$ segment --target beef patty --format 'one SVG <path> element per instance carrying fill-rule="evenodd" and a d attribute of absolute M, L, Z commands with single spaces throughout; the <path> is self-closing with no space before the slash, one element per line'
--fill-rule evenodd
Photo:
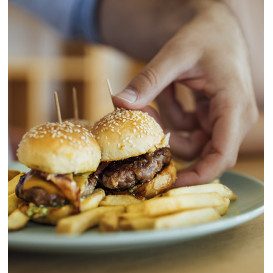
<path fill-rule="evenodd" d="M 99 176 L 99 180 L 106 188 L 110 189 L 119 190 L 123 190 L 128 189 L 139 183 L 143 184 L 150 181 L 155 177 L 157 173 L 161 171 L 163 167 L 169 164 L 171 159 L 171 153 L 169 148 L 161 148 L 152 153 L 130 158 L 125 160 L 115 161 L 109 163 Z"/>
<path fill-rule="evenodd" d="M 38 206 L 42 205 L 47 206 L 58 206 L 68 204 L 69 200 L 65 196 L 61 196 L 56 194 L 48 193 L 45 189 L 37 187 L 29 188 L 31 189 L 24 190 L 24 184 L 27 180 L 27 179 L 33 175 L 38 176 L 48 181 L 48 183 L 53 183 L 49 180 L 52 179 L 52 180 L 56 179 L 66 181 L 66 183 L 71 183 L 65 175 L 53 175 L 38 171 L 32 170 L 25 175 L 21 176 L 20 180 L 16 187 L 16 195 L 20 198 L 28 202 L 32 202 Z M 80 193 L 81 198 L 82 197 L 90 195 L 94 190 L 97 182 L 97 178 L 92 173 L 88 178 L 87 182 L 84 188 L 84 191 Z M 46 179 L 49 177 L 51 179 Z"/>

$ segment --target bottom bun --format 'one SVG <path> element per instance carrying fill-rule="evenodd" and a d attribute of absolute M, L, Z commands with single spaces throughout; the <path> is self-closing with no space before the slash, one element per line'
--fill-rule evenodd
<path fill-rule="evenodd" d="M 48 208 L 49 211 L 46 217 L 31 217 L 31 220 L 38 223 L 52 225 L 56 225 L 59 220 L 72 214 L 73 213 L 73 209 L 71 205 L 64 205 L 64 206 L 56 208 Z"/>
<path fill-rule="evenodd" d="M 163 168 L 161 172 L 157 174 L 155 178 L 149 182 L 143 184 L 139 187 L 132 191 L 132 194 L 136 196 L 136 197 L 140 197 L 151 198 L 159 194 L 163 193 L 169 189 L 173 186 L 176 179 L 176 169 L 174 161 L 175 160 L 171 160 L 169 165 Z"/>
<path fill-rule="evenodd" d="M 31 203 L 26 203 L 24 202 L 20 204 L 20 208 L 19 208 L 25 215 L 29 216 L 32 221 L 38 223 L 52 225 L 56 225 L 59 220 L 72 214 L 73 212 L 73 207 L 70 205 L 66 205 L 59 207 L 37 207 L 35 204 Z"/>
<path fill-rule="evenodd" d="M 59 220 L 70 215 L 75 213 L 73 206 L 69 205 L 70 204 L 59 207 L 38 207 L 34 205 L 36 204 L 30 203 L 21 203 L 20 210 L 30 217 L 31 220 L 38 223 L 52 225 L 56 225 Z M 94 208 L 98 207 L 100 202 L 105 196 L 104 190 L 99 188 L 94 191 L 90 196 L 81 199 L 80 204 L 80 211 L 82 212 Z"/>

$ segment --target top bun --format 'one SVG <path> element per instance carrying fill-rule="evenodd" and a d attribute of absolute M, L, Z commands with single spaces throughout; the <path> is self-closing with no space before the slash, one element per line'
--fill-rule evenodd
<path fill-rule="evenodd" d="M 154 152 L 156 149 L 168 146 L 169 134 L 164 135 L 163 131 L 159 124 L 150 116 L 145 112 L 133 110 L 117 109 L 104 117 L 96 123 L 92 130 L 92 132 L 100 145 L 102 153 L 101 161 L 112 161 L 125 159 L 131 157 L 137 156 L 142 154 Z"/>
<path fill-rule="evenodd" d="M 97 168 L 100 162 L 101 154 L 99 146 L 97 142 L 89 131 L 79 125 L 75 125 L 67 121 L 60 123 L 47 123 L 39 125 L 33 128 L 24 135 L 17 151 L 17 155 L 20 162 L 24 164 L 29 168 L 55 174 L 75 173 L 94 172 Z"/>

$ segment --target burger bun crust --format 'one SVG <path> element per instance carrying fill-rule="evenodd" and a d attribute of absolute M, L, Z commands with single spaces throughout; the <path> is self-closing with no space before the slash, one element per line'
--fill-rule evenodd
<path fill-rule="evenodd" d="M 145 112 L 133 110 L 118 109 L 107 115 L 95 124 L 92 131 L 101 148 L 102 154 L 102 161 L 115 161 L 137 156 L 142 154 L 154 152 L 156 149 L 168 146 L 169 138 L 169 134 L 165 135 L 159 124 L 150 116 Z"/>
<path fill-rule="evenodd" d="M 87 130 L 79 125 L 75 125 L 67 121 L 60 123 L 46 123 L 35 127 L 26 133 L 20 143 L 17 151 L 17 155 L 20 162 L 32 169 L 56 174 L 77 173 L 92 172 L 96 170 L 99 164 L 101 156 L 99 145 L 91 133 Z"/>

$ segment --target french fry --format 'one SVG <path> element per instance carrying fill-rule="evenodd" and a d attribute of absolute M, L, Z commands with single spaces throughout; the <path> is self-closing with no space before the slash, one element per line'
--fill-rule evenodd
<path fill-rule="evenodd" d="M 9 181 L 19 174 L 20 174 L 20 171 L 16 170 L 8 170 L 8 181 Z"/>
<path fill-rule="evenodd" d="M 29 217 L 27 216 L 22 212 L 18 209 L 15 209 L 8 217 L 8 230 L 17 230 L 22 228 L 26 225 L 29 220 Z"/>
<path fill-rule="evenodd" d="M 143 213 L 144 209 L 144 202 L 146 201 L 143 201 L 143 202 L 135 204 L 130 205 L 126 207 L 126 211 L 129 212 L 134 213 L 132 212 L 137 213 Z M 151 199 L 149 200 L 153 200 L 155 199 Z"/>
<path fill-rule="evenodd" d="M 68 216 L 69 215 L 73 212 L 73 207 L 70 205 L 66 205 L 59 207 L 39 207 L 32 203 L 26 203 L 22 201 L 19 206 L 20 210 L 26 215 L 36 222 L 44 224 L 56 225 L 57 222 L 61 219 Z"/>
<path fill-rule="evenodd" d="M 137 204 L 142 203 L 142 201 L 138 199 L 131 195 L 107 195 L 100 203 L 99 205 L 102 206 L 113 206 L 118 205 L 118 206 L 122 205 L 123 206 L 127 206 L 133 204 Z"/>
<path fill-rule="evenodd" d="M 68 216 L 72 214 L 73 212 L 73 207 L 70 205 L 66 205 L 59 207 L 43 207 L 45 208 L 38 207 L 33 204 L 22 203 L 20 209 L 25 212 L 24 213 L 28 215 L 37 222 L 39 223 L 43 223 L 47 224 L 56 225 L 59 220 Z M 97 207 L 99 203 L 104 196 L 105 195 L 104 190 L 100 189 L 98 189 L 95 193 L 85 199 L 81 200 L 81 211 L 84 211 Z M 13 202 L 12 195 L 10 195 L 9 198 L 11 201 L 9 199 L 9 212 L 14 208 L 15 204 L 14 205 L 10 202 Z M 42 211 L 40 210 L 45 210 L 44 215 Z M 20 199 L 18 199 L 19 201 L 20 203 Z"/>
<path fill-rule="evenodd" d="M 110 232 L 117 231 L 119 226 L 119 220 L 120 212 L 114 211 L 110 211 L 112 212 L 107 212 L 103 214 L 100 220 L 99 225 L 99 230 L 102 232 Z"/>
<path fill-rule="evenodd" d="M 8 198 L 8 215 L 9 215 L 14 211 L 17 209 L 18 205 L 21 201 L 15 194 L 16 193 L 13 193 L 9 195 Z"/>
<path fill-rule="evenodd" d="M 138 218 L 145 217 L 145 216 L 143 212 L 125 212 L 120 215 L 120 219 L 127 219 Z"/>
<path fill-rule="evenodd" d="M 123 212 L 125 208 L 123 207 L 125 206 L 107 206 L 105 207 L 98 207 L 81 213 L 77 215 L 69 216 L 58 221 L 56 230 L 58 234 L 74 235 L 78 235 L 82 233 L 90 228 L 98 225 L 100 220 L 100 219 L 104 213 L 109 212 Z"/>
<path fill-rule="evenodd" d="M 211 184 L 220 184 L 221 183 L 219 178 L 215 179 L 208 183 Z"/>
<path fill-rule="evenodd" d="M 197 209 L 201 208 L 210 207 L 219 208 L 226 207 L 226 200 L 221 196 L 217 193 L 213 192 L 213 193 L 188 194 L 176 196 L 164 197 L 152 200 L 148 200 L 144 202 L 144 211 L 145 215 L 150 216 L 156 216 L 168 214 L 191 209 Z"/>
<path fill-rule="evenodd" d="M 156 229 L 162 229 L 177 228 L 206 223 L 212 221 L 220 220 L 220 216 L 216 209 L 212 208 L 202 208 L 204 209 L 189 210 L 178 213 L 173 214 L 156 218 L 149 217 L 129 218 L 120 220 L 120 229 L 125 230 L 135 230 Z"/>
<path fill-rule="evenodd" d="M 142 217 L 140 218 L 135 218 L 121 219 L 119 225 L 121 230 L 141 230 L 152 229 L 154 225 L 155 220 L 154 218 L 146 217 Z"/>
<path fill-rule="evenodd" d="M 183 187 L 172 189 L 165 193 L 165 196 L 177 196 L 188 193 L 201 193 L 216 192 L 220 194 L 223 197 L 227 198 L 231 200 L 235 200 L 238 198 L 237 197 L 229 188 L 222 184 L 214 183 L 210 184 L 199 185 L 193 186 Z"/>
<path fill-rule="evenodd" d="M 73 210 L 72 206 L 68 205 L 63 206 L 59 207 L 53 208 L 55 207 L 49 208 L 50 212 L 49 213 L 45 218 L 41 217 L 36 218 L 35 221 L 40 223 L 44 223 L 48 224 L 55 225 L 62 219 L 68 216 L 69 215 L 73 212 Z"/>
<path fill-rule="evenodd" d="M 82 212 L 87 210 L 92 209 L 98 206 L 101 201 L 105 196 L 105 193 L 103 189 L 96 189 L 94 193 L 89 196 L 85 198 L 80 201 L 80 209 Z"/>
<path fill-rule="evenodd" d="M 163 229 L 178 228 L 195 225 L 209 222 L 219 220 L 220 216 L 218 212 L 213 208 L 204 208 L 202 209 L 201 209 L 185 211 L 178 213 L 166 216 L 163 216 L 155 219 L 154 224 L 154 229 Z"/>
<path fill-rule="evenodd" d="M 227 212 L 230 204 L 230 200 L 227 198 L 223 198 L 223 202 L 224 201 L 222 205 L 218 206 L 215 207 L 215 208 L 221 216 L 225 215 Z"/>
<path fill-rule="evenodd" d="M 21 176 L 25 174 L 26 173 L 21 173 L 17 175 L 11 179 L 8 183 L 8 195 L 9 195 L 15 192 L 16 185 L 17 185 L 19 181 Z"/>

